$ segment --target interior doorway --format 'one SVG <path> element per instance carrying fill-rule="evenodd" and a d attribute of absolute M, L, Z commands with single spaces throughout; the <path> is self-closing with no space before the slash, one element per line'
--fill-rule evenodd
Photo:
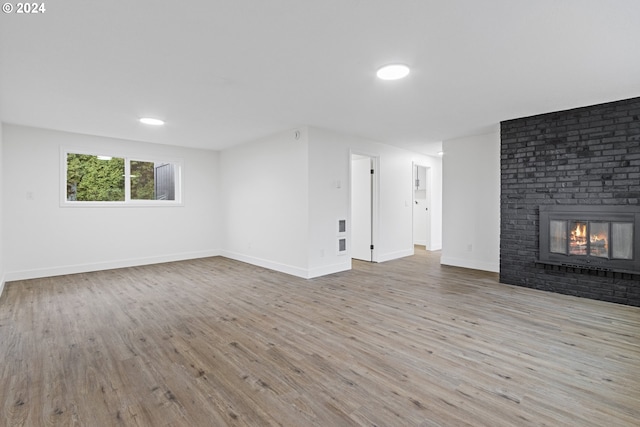
<path fill-rule="evenodd" d="M 375 261 L 374 227 L 375 221 L 375 182 L 376 158 L 365 155 L 351 153 L 351 225 L 351 258 L 372 262 Z"/>
<path fill-rule="evenodd" d="M 413 168 L 413 239 L 414 245 L 423 246 L 427 250 L 431 250 L 431 218 L 430 209 L 431 199 L 430 201 L 431 191 L 430 168 L 414 163 Z"/>

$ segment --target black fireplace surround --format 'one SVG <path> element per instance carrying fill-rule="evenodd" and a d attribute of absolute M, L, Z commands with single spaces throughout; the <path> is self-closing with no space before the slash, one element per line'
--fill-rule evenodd
<path fill-rule="evenodd" d="M 640 267 L 638 263 L 640 230 L 637 211 L 640 206 L 640 97 L 510 120 L 501 122 L 501 194 L 500 279 L 502 283 L 640 307 Z"/>
<path fill-rule="evenodd" d="M 578 206 L 542 205 L 539 209 L 539 263 L 590 270 L 636 274 L 640 274 L 640 235 L 638 231 L 640 226 L 640 207 L 632 206 Z"/>

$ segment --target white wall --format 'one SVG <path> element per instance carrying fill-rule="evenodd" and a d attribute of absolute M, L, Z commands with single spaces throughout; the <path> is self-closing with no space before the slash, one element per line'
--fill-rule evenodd
<path fill-rule="evenodd" d="M 299 136 L 292 130 L 219 152 L 191 149 L 10 125 L 4 125 L 2 176 L 4 183 L 4 265 L 7 281 L 207 256 L 220 255 L 296 275 L 309 278 L 351 268 L 351 257 L 337 252 L 338 219 L 347 219 L 347 239 L 350 232 L 350 153 L 368 154 L 378 159 L 378 183 L 375 261 L 384 261 L 412 254 L 412 164 L 416 162 L 431 168 L 433 188 L 432 213 L 436 223 L 441 216 L 441 160 L 379 143 L 316 128 L 299 128 Z M 115 154 L 178 158 L 184 161 L 184 207 L 60 207 L 60 147 L 96 150 Z M 438 224 L 431 233 L 437 243 L 442 233 Z"/>
<path fill-rule="evenodd" d="M 308 277 L 308 134 L 306 128 L 300 128 L 298 140 L 295 129 L 221 151 L 220 155 L 221 173 L 221 206 L 223 210 L 224 233 L 222 254 L 227 257 L 303 277 Z"/>
<path fill-rule="evenodd" d="M 4 255 L 4 232 L 3 209 L 4 196 L 3 195 L 3 184 L 4 180 L 3 167 L 3 124 L 0 119 L 0 298 L 4 287 L 5 280 Z"/>
<path fill-rule="evenodd" d="M 500 202 L 500 137 L 498 132 L 452 140 L 443 141 L 443 235 L 442 264 L 498 272 L 499 268 Z"/>
<path fill-rule="evenodd" d="M 430 184 L 430 197 L 428 192 L 430 207 L 430 235 L 431 245 L 429 249 L 435 251 L 442 249 L 443 241 L 443 184 L 444 180 L 443 171 L 443 163 L 441 158 L 437 158 L 438 161 L 432 161 L 428 171 L 429 176 L 428 180 Z"/>
<path fill-rule="evenodd" d="M 218 152 L 84 135 L 4 124 L 4 150 L 2 175 L 4 182 L 4 265 L 7 280 L 23 279 L 217 255 L 220 249 L 220 220 L 218 194 Z M 184 206 L 164 207 L 60 207 L 60 158 L 61 146 L 100 151 L 113 154 L 177 158 L 183 160 Z"/>
<path fill-rule="evenodd" d="M 309 127 L 309 225 L 310 223 L 308 252 L 310 271 L 310 277 L 351 269 L 351 244 L 350 239 L 351 227 L 349 214 L 350 196 L 349 190 L 350 180 L 350 167 L 351 159 L 348 146 L 342 141 L 337 136 L 314 127 Z M 338 219 L 346 219 L 347 254 L 338 254 L 337 249 L 338 232 L 337 223 Z"/>
<path fill-rule="evenodd" d="M 339 254 L 337 248 L 338 219 L 347 219 L 347 238 L 350 238 L 350 160 L 352 152 L 370 155 L 379 159 L 379 221 L 377 241 L 377 261 L 383 261 L 413 254 L 412 231 L 412 161 L 418 161 L 432 168 L 434 185 L 441 186 L 441 159 L 416 154 L 391 146 L 314 127 L 299 128 L 300 138 L 295 139 L 295 129 L 221 151 L 220 157 L 221 173 L 221 204 L 223 211 L 224 236 L 221 255 L 301 277 L 310 278 L 350 269 L 351 263 L 350 254 Z M 440 189 L 434 192 L 433 208 L 437 219 L 441 217 Z M 441 236 L 441 231 L 438 225 L 434 234 Z"/>
<path fill-rule="evenodd" d="M 343 261 L 342 256 L 326 256 L 335 248 L 336 231 L 336 219 L 346 215 L 349 220 L 349 204 L 350 196 L 344 183 L 349 183 L 351 153 L 367 155 L 378 159 L 377 183 L 378 189 L 378 198 L 374 202 L 379 213 L 377 222 L 374 222 L 374 260 L 381 262 L 413 254 L 412 217 L 413 184 L 412 173 L 414 161 L 432 168 L 433 186 L 441 186 L 441 159 L 420 155 L 392 146 L 319 128 L 311 127 L 309 131 L 310 195 L 310 266 L 319 270 L 323 267 L 332 266 L 347 266 L 349 261 Z M 441 208 L 440 189 L 434 192 L 432 204 L 436 219 L 441 218 Z M 441 240 L 441 230 L 438 223 L 433 232 L 437 240 Z M 339 179 L 342 183 L 342 189 L 337 189 L 335 184 Z M 320 256 L 324 249 L 325 257 Z"/>

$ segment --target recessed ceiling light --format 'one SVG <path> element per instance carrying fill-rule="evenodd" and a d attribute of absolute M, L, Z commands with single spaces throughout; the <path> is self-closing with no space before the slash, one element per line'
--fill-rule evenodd
<path fill-rule="evenodd" d="M 442 151 L 438 151 L 437 154 L 439 156 L 443 156 L 444 154 L 444 152 Z"/>
<path fill-rule="evenodd" d="M 139 121 L 144 124 L 157 126 L 164 125 L 165 122 L 163 120 L 152 118 L 140 118 Z"/>
<path fill-rule="evenodd" d="M 383 80 L 394 80 L 401 79 L 407 76 L 411 72 L 408 66 L 400 64 L 391 64 L 378 69 L 377 73 L 377 77 Z"/>

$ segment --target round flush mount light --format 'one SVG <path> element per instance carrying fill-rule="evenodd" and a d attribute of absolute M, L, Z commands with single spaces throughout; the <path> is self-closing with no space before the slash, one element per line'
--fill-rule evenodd
<path fill-rule="evenodd" d="M 380 68 L 377 72 L 377 77 L 383 80 L 396 80 L 401 79 L 407 76 L 411 72 L 408 66 L 401 64 L 391 64 Z"/>
<path fill-rule="evenodd" d="M 159 119 L 151 118 L 143 117 L 145 118 L 140 118 L 139 121 L 144 124 L 156 126 L 159 126 L 164 125 L 165 122 L 164 121 Z"/>

